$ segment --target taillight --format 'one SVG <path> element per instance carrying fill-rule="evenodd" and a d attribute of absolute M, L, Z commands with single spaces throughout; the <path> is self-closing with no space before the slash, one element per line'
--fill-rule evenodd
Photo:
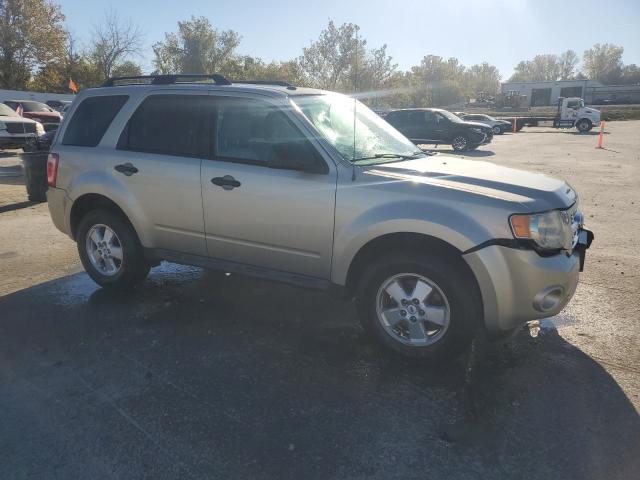
<path fill-rule="evenodd" d="M 49 153 L 47 161 L 47 178 L 49 187 L 56 187 L 57 174 L 59 162 L 59 154 L 55 153 Z"/>

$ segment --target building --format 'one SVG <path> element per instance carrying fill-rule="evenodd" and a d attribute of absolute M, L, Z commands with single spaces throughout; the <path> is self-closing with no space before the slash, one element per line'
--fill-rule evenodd
<path fill-rule="evenodd" d="M 561 80 L 557 81 L 519 82 L 506 82 L 502 84 L 501 90 L 503 94 L 514 92 L 527 98 L 526 104 L 533 107 L 555 105 L 559 97 L 579 97 L 584 99 L 587 104 L 618 103 L 640 103 L 640 85 L 606 86 L 594 80 Z"/>

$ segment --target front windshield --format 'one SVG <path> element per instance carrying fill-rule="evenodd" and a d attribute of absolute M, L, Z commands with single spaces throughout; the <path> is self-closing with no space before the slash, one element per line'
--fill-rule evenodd
<path fill-rule="evenodd" d="M 38 102 L 28 101 L 21 102 L 24 112 L 50 112 L 53 110 L 46 105 Z"/>
<path fill-rule="evenodd" d="M 417 156 L 423 154 L 415 145 L 389 124 L 363 104 L 354 99 L 338 94 L 318 94 L 292 97 L 293 102 L 317 129 L 321 134 L 340 154 L 345 160 L 370 164 L 387 162 L 394 159 Z"/>
<path fill-rule="evenodd" d="M 19 116 L 13 109 L 8 106 L 4 104 L 0 104 L 0 116 L 19 117 Z"/>
<path fill-rule="evenodd" d="M 449 111 L 445 110 L 438 110 L 437 113 L 451 121 L 457 123 L 461 123 L 462 121 L 459 117 Z"/>

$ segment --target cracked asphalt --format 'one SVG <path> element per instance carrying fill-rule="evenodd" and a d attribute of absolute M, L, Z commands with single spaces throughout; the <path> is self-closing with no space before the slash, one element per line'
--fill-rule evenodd
<path fill-rule="evenodd" d="M 478 160 L 530 169 L 566 178 L 580 193 L 582 208 L 596 237 L 574 300 L 560 315 L 543 321 L 539 337 L 533 339 L 524 331 L 504 343 L 475 342 L 473 350 L 451 365 L 432 367 L 386 355 L 375 349 L 358 325 L 353 305 L 312 291 L 165 263 L 153 270 L 148 280 L 134 292 L 116 294 L 99 289 L 81 270 L 74 244 L 51 225 L 46 206 L 27 203 L 18 160 L 9 153 L 0 159 L 0 479 L 136 478 L 341 479 L 373 478 L 532 479 L 631 479 L 640 471 L 640 238 L 640 122 L 611 122 L 603 150 L 595 150 L 596 136 L 542 128 L 494 138 L 494 143 L 468 155 Z"/>

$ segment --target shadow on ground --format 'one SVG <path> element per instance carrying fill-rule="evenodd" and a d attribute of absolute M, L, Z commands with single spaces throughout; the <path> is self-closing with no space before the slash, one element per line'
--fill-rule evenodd
<path fill-rule="evenodd" d="M 0 478 L 365 478 L 498 478 L 629 479 L 640 470 L 640 421 L 637 413 L 614 380 L 597 363 L 550 330 L 535 341 L 522 333 L 506 344 L 491 344 L 451 365 L 431 367 L 382 354 L 364 338 L 351 304 L 315 292 L 163 263 L 138 290 L 120 295 L 99 289 L 82 272 L 0 298 L 0 425 Z"/>

